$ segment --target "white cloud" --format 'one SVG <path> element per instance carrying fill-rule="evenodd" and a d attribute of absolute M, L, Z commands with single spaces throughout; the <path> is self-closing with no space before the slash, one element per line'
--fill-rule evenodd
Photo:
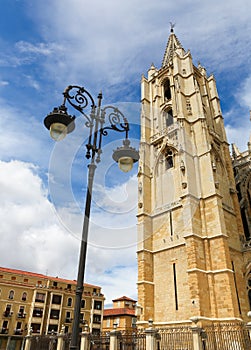
<path fill-rule="evenodd" d="M 19 51 L 23 53 L 29 53 L 47 56 L 52 54 L 53 53 L 59 48 L 58 46 L 51 43 L 38 43 L 35 45 L 25 41 L 20 41 L 16 43 L 16 46 Z"/>
<path fill-rule="evenodd" d="M 69 211 L 64 208 L 60 209 L 69 216 L 71 221 L 77 222 L 78 234 L 72 234 L 61 225 L 56 214 L 55 209 L 47 197 L 47 192 L 38 173 L 38 168 L 32 164 L 16 161 L 4 162 L 0 160 L 0 182 L 1 200 L 0 219 L 2 224 L 0 229 L 1 241 L 0 249 L 1 265 L 33 271 L 51 275 L 75 279 L 77 274 L 76 270 L 80 243 L 80 237 L 83 214 L 72 215 Z M 114 277 L 119 285 L 123 284 L 125 273 L 129 276 L 126 291 L 132 293 L 136 291 L 135 276 L 136 272 L 135 255 L 136 246 L 135 227 L 128 230 L 117 230 L 106 229 L 101 226 L 97 226 L 94 218 L 90 231 L 86 272 L 86 282 L 106 286 L 107 302 L 111 302 L 114 297 L 113 293 L 114 283 L 107 285 L 107 275 L 105 271 L 115 268 Z M 134 242 L 129 247 L 124 241 L 132 233 Z M 118 266 L 123 266 L 125 271 L 121 277 L 116 273 Z M 113 219 L 116 221 L 116 214 Z"/>
<path fill-rule="evenodd" d="M 0 86 L 5 86 L 9 85 L 9 82 L 4 80 L 0 80 Z"/>

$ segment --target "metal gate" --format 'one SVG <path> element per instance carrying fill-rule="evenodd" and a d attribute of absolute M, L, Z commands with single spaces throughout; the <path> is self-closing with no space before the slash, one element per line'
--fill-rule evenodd
<path fill-rule="evenodd" d="M 100 334 L 90 334 L 89 336 L 90 346 L 90 350 L 109 350 L 110 344 L 110 337 L 109 333 L 102 334 L 102 333 Z"/>
<path fill-rule="evenodd" d="M 220 323 L 214 324 L 209 326 L 203 327 L 206 335 L 204 341 L 203 339 L 204 350 L 251 350 L 251 344 L 249 336 L 248 331 L 242 323 Z"/>
<path fill-rule="evenodd" d="M 173 327 L 159 328 L 158 331 L 160 339 L 159 344 L 159 349 L 162 350 L 193 350 L 193 344 L 192 331 L 190 327 L 184 327 L 186 326 L 182 327 Z"/>
<path fill-rule="evenodd" d="M 31 338 L 31 345 L 30 350 L 56 350 L 57 348 L 57 340 L 55 336 L 35 336 Z"/>
<path fill-rule="evenodd" d="M 128 331 L 124 331 L 120 332 L 120 334 L 118 338 L 118 350 L 145 350 L 146 348 L 146 335 L 144 331 L 141 331 L 137 330 L 139 331 L 134 331 L 132 332 Z"/>

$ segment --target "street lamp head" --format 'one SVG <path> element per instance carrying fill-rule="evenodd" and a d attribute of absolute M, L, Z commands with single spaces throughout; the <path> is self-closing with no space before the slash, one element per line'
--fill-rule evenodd
<path fill-rule="evenodd" d="M 60 106 L 54 108 L 52 112 L 48 114 L 44 120 L 44 124 L 47 129 L 50 130 L 50 134 L 52 138 L 56 141 L 59 141 L 63 139 L 66 135 L 68 133 L 72 132 L 75 128 L 75 124 L 74 122 L 75 116 L 70 116 L 72 115 L 67 114 L 67 109 L 64 104 Z"/>
<path fill-rule="evenodd" d="M 123 141 L 123 145 L 122 147 L 118 147 L 114 152 L 112 157 L 118 164 L 120 169 L 124 172 L 129 172 L 132 168 L 134 163 L 138 161 L 139 159 L 139 155 L 138 151 L 134 148 L 130 146 L 130 142 L 127 138 Z"/>

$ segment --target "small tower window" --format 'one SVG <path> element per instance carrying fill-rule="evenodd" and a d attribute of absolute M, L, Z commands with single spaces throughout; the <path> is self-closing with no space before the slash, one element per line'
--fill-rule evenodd
<path fill-rule="evenodd" d="M 172 99 L 171 98 L 171 92 L 170 85 L 170 81 L 168 78 L 166 81 L 165 79 L 164 86 L 164 97 L 165 101 L 168 100 Z"/>
<path fill-rule="evenodd" d="M 169 110 L 165 110 L 163 114 L 165 119 L 165 126 L 168 127 L 172 125 L 173 123 L 173 114 L 172 109 L 167 109 Z"/>
<path fill-rule="evenodd" d="M 186 100 L 186 106 L 188 113 L 188 114 L 192 114 L 192 109 L 191 105 L 190 100 L 188 97 Z"/>
<path fill-rule="evenodd" d="M 168 149 L 165 154 L 165 169 L 167 170 L 173 167 L 173 152 L 169 149 Z"/>

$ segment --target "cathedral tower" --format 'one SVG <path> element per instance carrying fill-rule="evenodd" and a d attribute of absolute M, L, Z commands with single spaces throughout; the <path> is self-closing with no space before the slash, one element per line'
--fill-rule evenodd
<path fill-rule="evenodd" d="M 206 70 L 201 65 L 195 66 L 189 51 L 185 51 L 177 37 L 171 29 L 161 68 L 157 69 L 152 63 L 147 77 L 142 76 L 141 89 L 142 97 L 140 157 L 138 180 L 139 197 L 138 220 L 138 302 L 142 308 L 139 324 L 145 326 L 150 318 L 158 326 L 167 324 L 188 323 L 191 317 L 198 317 L 201 321 L 230 320 L 246 319 L 249 307 L 245 277 L 245 265 L 251 256 L 244 256 L 242 243 L 245 239 L 232 166 L 215 80 L 213 76 L 207 76 Z"/>

